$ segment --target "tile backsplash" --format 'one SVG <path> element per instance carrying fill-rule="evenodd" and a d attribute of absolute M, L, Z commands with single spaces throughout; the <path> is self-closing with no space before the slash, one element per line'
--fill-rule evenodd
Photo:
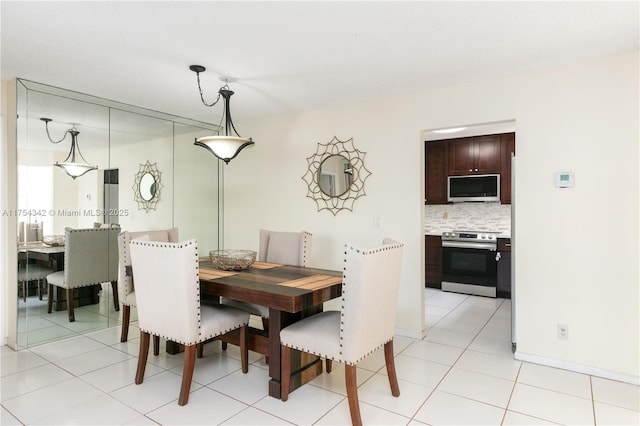
<path fill-rule="evenodd" d="M 494 203 L 473 202 L 469 203 L 458 203 L 443 205 L 425 205 L 425 232 L 432 233 L 440 233 L 444 231 L 461 230 L 486 231 L 498 232 L 505 235 L 510 235 L 511 231 L 511 205 L 503 205 L 499 203 Z"/>

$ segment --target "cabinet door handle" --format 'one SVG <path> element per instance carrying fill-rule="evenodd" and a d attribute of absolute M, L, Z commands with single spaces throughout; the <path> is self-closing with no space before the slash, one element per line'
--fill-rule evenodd
<path fill-rule="evenodd" d="M 501 255 L 500 252 L 497 252 L 496 255 L 495 260 L 498 261 L 501 259 Z"/>

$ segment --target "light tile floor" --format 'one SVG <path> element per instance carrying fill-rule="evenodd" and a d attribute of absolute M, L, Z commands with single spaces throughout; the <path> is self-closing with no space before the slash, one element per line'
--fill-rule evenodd
<path fill-rule="evenodd" d="M 336 363 L 331 374 L 324 374 L 292 393 L 286 404 L 267 395 L 268 370 L 263 357 L 251 352 L 249 374 L 240 373 L 239 351 L 232 346 L 224 353 L 217 342 L 205 346 L 205 358 L 197 360 L 189 404 L 181 408 L 177 404 L 183 356 L 163 353 L 158 357 L 150 356 L 144 383 L 136 386 L 134 380 L 139 342 L 137 326 L 133 323 L 128 343 L 119 343 L 119 327 L 96 331 L 16 352 L 5 346 L 1 351 L 1 424 L 104 424 L 115 425 L 194 424 L 263 425 L 301 424 L 337 425 L 350 423 L 342 366 Z M 359 399 L 364 423 L 393 425 L 448 424 L 518 425 L 527 424 L 640 424 L 640 392 L 637 386 L 514 360 L 510 349 L 510 301 L 449 293 L 425 289 L 427 336 L 421 340 L 397 336 L 394 342 L 401 397 L 391 397 L 381 350 L 358 364 Z"/>

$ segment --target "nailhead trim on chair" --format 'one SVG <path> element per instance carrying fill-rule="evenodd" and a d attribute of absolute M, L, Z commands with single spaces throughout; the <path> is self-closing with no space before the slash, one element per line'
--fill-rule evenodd
<path fill-rule="evenodd" d="M 306 231 L 302 231 L 303 237 L 302 235 L 303 241 L 303 258 L 301 263 L 303 267 L 304 267 L 308 266 L 309 258 L 308 260 L 307 254 L 308 254 L 307 250 L 307 246 L 309 242 L 312 237 L 312 234 Z"/>

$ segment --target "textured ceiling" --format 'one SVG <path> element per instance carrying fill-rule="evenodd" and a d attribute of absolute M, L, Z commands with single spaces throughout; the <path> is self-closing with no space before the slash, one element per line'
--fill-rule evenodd
<path fill-rule="evenodd" d="M 639 2 L 620 2 L 481 2 L 429 2 L 240 2 L 189 1 L 30 2 L 1 1 L 1 76 L 4 81 L 18 77 L 199 120 L 216 122 L 222 107 L 206 108 L 200 103 L 195 76 L 187 66 L 200 63 L 208 68 L 202 77 L 205 99 L 214 100 L 223 75 L 239 79 L 230 86 L 236 93 L 231 102 L 235 124 L 249 119 L 350 103 L 496 77 L 639 49 Z"/>

